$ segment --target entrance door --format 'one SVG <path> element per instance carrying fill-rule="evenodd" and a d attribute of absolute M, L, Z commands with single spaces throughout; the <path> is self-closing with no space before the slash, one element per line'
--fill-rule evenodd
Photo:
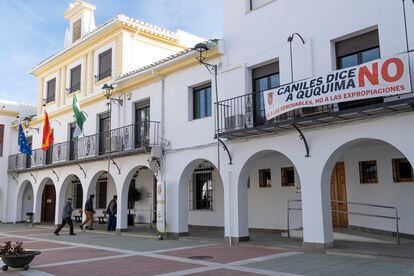
<path fill-rule="evenodd" d="M 55 209 L 56 195 L 54 185 L 46 185 L 43 191 L 42 200 L 42 204 L 41 221 L 44 222 L 54 222 L 55 216 Z"/>
<path fill-rule="evenodd" d="M 332 174 L 331 179 L 331 196 L 332 204 L 331 202 L 332 213 L 333 227 L 347 227 L 348 223 L 347 204 L 342 202 L 347 202 L 346 184 L 345 171 L 345 166 L 343 162 L 338 162 L 335 167 Z"/>
<path fill-rule="evenodd" d="M 145 102 L 138 103 L 136 104 L 135 109 L 135 148 L 139 148 L 146 145 L 146 143 L 148 140 L 149 131 L 150 113 L 150 102 L 148 101 L 143 101 Z"/>
<path fill-rule="evenodd" d="M 111 114 L 107 113 L 102 115 L 99 118 L 99 153 L 101 154 L 106 153 L 109 151 L 110 141 L 110 129 L 109 131 L 110 123 L 110 115 Z"/>

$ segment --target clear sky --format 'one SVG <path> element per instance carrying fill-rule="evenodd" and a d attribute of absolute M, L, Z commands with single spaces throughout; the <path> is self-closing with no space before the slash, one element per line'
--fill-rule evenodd
<path fill-rule="evenodd" d="M 37 78 L 27 73 L 31 68 L 47 57 L 63 48 L 65 30 L 69 24 L 62 15 L 69 5 L 70 0 L 0 0 L 0 9 L 2 13 L 0 17 L 1 34 L 0 53 L 0 99 L 29 103 L 36 103 L 37 91 Z M 97 6 L 95 13 L 96 24 L 99 25 L 118 14 L 124 14 L 138 19 L 173 31 L 181 29 L 205 38 L 222 38 L 222 19 L 221 0 L 208 0 L 204 1 L 198 0 L 85 0 Z"/>

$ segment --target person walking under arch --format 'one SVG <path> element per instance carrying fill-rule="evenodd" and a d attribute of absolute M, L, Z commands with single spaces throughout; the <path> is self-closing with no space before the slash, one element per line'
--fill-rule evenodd
<path fill-rule="evenodd" d="M 107 231 L 115 231 L 116 227 L 116 223 L 117 205 L 117 195 L 114 195 L 112 200 L 110 202 L 106 211 L 106 212 L 109 216 L 108 224 L 107 227 Z"/>
<path fill-rule="evenodd" d="M 84 208 L 85 206 L 84 210 L 86 217 L 86 219 L 83 223 L 79 225 L 82 230 L 83 230 L 83 226 L 85 226 L 89 221 L 89 230 L 94 230 L 93 225 L 93 218 L 95 211 L 93 207 L 93 202 L 94 196 L 95 195 L 91 194 L 86 202 Z"/>
<path fill-rule="evenodd" d="M 67 198 L 67 200 L 63 208 L 62 218 L 62 222 L 59 226 L 55 231 L 54 234 L 58 236 L 59 236 L 59 233 L 66 223 L 69 225 L 70 229 L 70 235 L 76 235 L 74 232 L 72 218 L 71 220 L 73 210 L 72 205 L 72 200 L 71 198 Z"/>

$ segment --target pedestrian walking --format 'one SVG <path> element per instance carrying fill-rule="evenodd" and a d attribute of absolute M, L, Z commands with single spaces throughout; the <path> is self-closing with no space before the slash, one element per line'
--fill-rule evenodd
<path fill-rule="evenodd" d="M 86 202 L 84 207 L 84 211 L 86 216 L 86 220 L 79 225 L 82 230 L 83 230 L 83 228 L 89 221 L 89 227 L 86 229 L 93 230 L 94 230 L 93 225 L 93 218 L 95 211 L 93 207 L 93 202 L 94 196 L 95 195 L 91 194 Z"/>
<path fill-rule="evenodd" d="M 58 236 L 59 236 L 59 233 L 66 223 L 69 225 L 70 229 L 70 235 L 76 235 L 74 232 L 72 218 L 71 220 L 73 210 L 72 205 L 72 200 L 71 198 L 67 198 L 67 200 L 63 208 L 62 218 L 62 222 L 55 231 L 54 234 Z"/>
<path fill-rule="evenodd" d="M 116 223 L 117 219 L 116 217 L 117 211 L 117 195 L 114 195 L 112 200 L 110 202 L 106 211 L 106 212 L 109 216 L 108 224 L 107 227 L 107 231 L 115 231 L 116 227 Z"/>

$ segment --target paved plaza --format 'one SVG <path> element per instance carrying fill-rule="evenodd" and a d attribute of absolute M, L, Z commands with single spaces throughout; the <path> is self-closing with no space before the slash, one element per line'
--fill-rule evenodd
<path fill-rule="evenodd" d="M 219 242 L 207 242 L 193 239 L 179 240 L 158 240 L 154 237 L 135 234 L 107 234 L 101 231 L 91 232 L 77 232 L 77 236 L 69 236 L 67 230 L 63 231 L 59 237 L 52 234 L 52 230 L 44 226 L 28 227 L 21 225 L 8 225 L 0 224 L 0 242 L 9 241 L 23 241 L 26 249 L 31 250 L 38 250 L 42 252 L 32 263 L 29 271 L 14 269 L 1 273 L 5 275 L 414 275 L 414 260 L 398 258 L 361 257 L 338 255 L 326 255 L 305 253 L 297 250 L 269 247 L 245 245 L 231 247 Z"/>

